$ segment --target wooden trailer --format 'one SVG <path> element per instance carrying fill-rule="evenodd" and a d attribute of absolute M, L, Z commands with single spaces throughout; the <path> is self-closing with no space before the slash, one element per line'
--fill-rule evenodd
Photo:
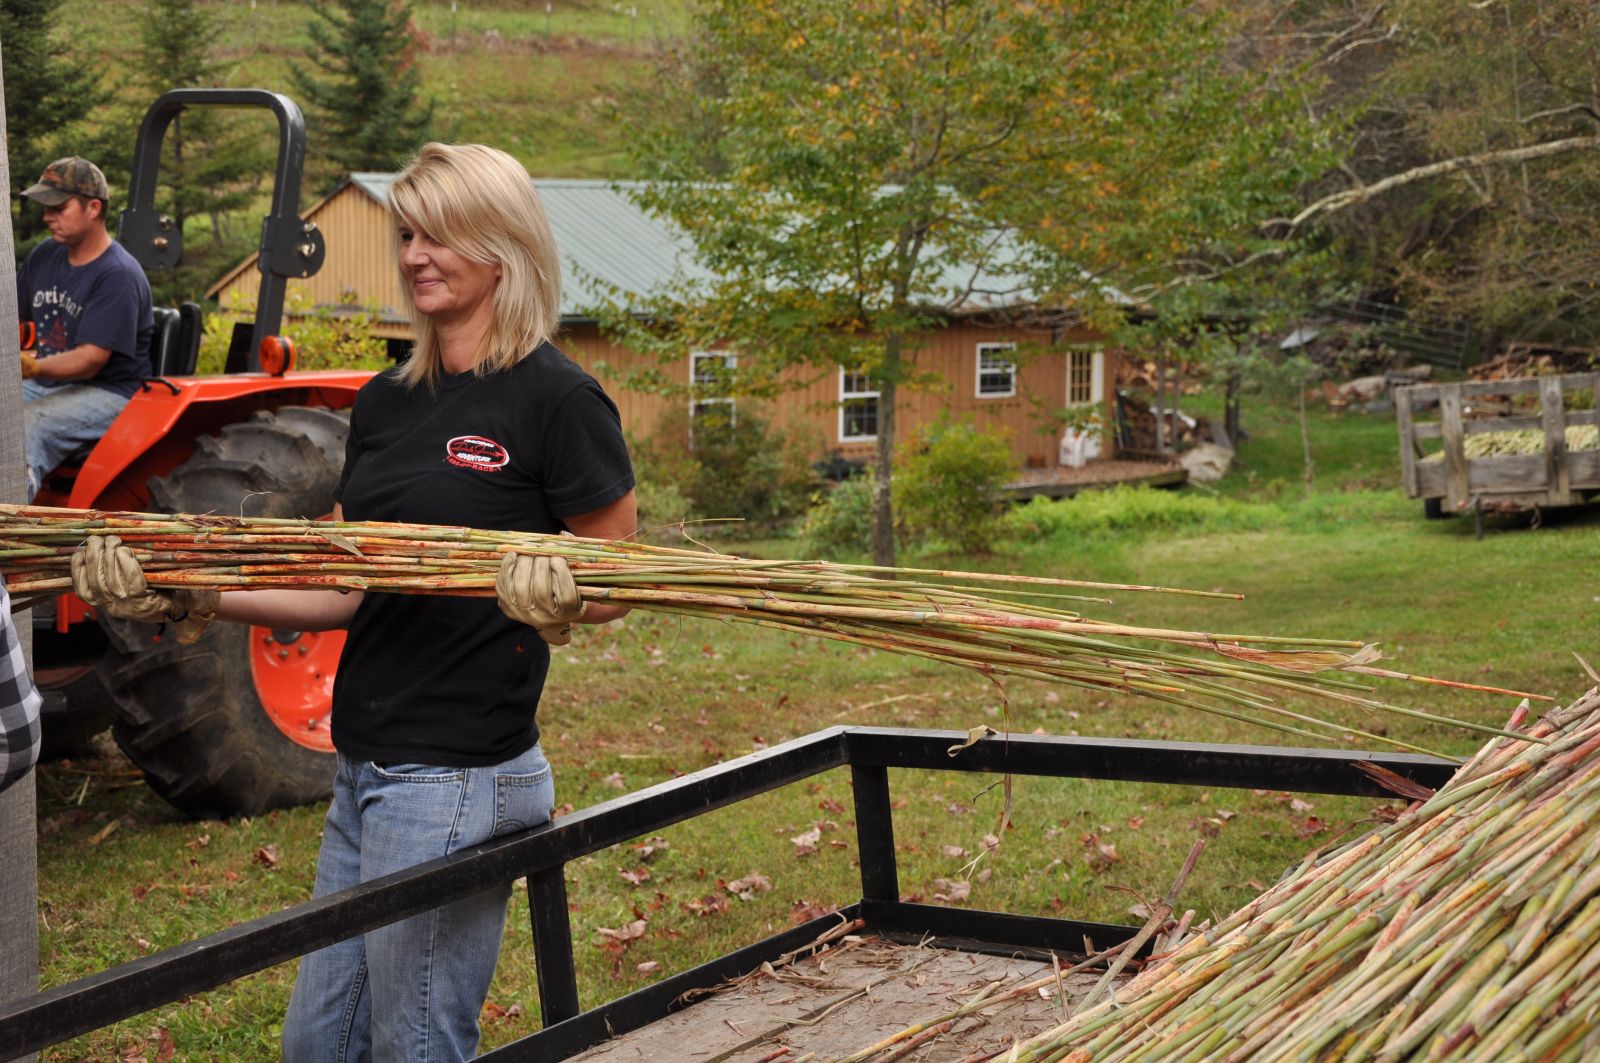
<path fill-rule="evenodd" d="M 1504 380 L 1421 384 L 1397 388 L 1394 392 L 1404 486 L 1408 497 L 1422 499 L 1429 517 L 1471 511 L 1480 518 L 1483 512 L 1577 505 L 1600 493 L 1600 451 L 1596 439 L 1596 400 L 1600 372 Z"/>

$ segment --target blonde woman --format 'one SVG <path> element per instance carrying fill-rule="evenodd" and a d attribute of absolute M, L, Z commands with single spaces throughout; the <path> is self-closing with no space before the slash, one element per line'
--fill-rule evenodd
<path fill-rule="evenodd" d="M 408 362 L 363 386 L 354 406 L 335 519 L 420 522 L 622 539 L 635 531 L 634 481 L 616 407 L 593 379 L 549 342 L 559 320 L 559 260 L 546 217 L 526 170 L 506 153 L 485 146 L 428 144 L 389 190 L 399 273 L 419 339 Z M 160 594 L 147 589 L 128 551 L 110 539 L 89 544 L 75 559 L 80 596 L 114 615 L 193 626 L 215 618 L 297 630 L 350 629 L 335 683 L 331 729 L 339 764 L 318 862 L 316 895 L 325 895 L 549 819 L 555 793 L 534 717 L 550 660 L 547 643 L 565 644 L 573 623 L 601 624 L 623 614 L 619 607 L 582 603 L 564 560 L 508 557 L 497 579 L 498 607 L 487 599 L 301 591 Z M 498 955 L 510 886 L 502 886 L 303 957 L 282 1036 L 289 1063 L 327 1060 L 452 1061 L 475 1055 L 480 1015 Z"/>

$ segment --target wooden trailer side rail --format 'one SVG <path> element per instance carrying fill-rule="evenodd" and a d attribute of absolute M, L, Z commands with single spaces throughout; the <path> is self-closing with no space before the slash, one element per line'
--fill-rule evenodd
<path fill-rule="evenodd" d="M 1404 489 L 1409 498 L 1438 499 L 1446 510 L 1464 510 L 1484 502 L 1508 502 L 1524 506 L 1558 506 L 1578 504 L 1600 490 L 1600 450 L 1570 451 L 1566 434 L 1568 427 L 1600 424 L 1593 400 L 1583 409 L 1570 410 L 1568 397 L 1585 391 L 1600 398 L 1600 372 L 1508 380 L 1417 384 L 1394 390 Z M 1531 430 L 1543 434 L 1544 446 L 1540 453 L 1468 457 L 1466 449 L 1467 438 L 1476 434 Z M 1486 402 L 1529 395 L 1537 399 L 1538 413 L 1506 415 L 1498 404 L 1485 411 Z M 1440 460 L 1427 460 L 1426 442 L 1441 441 Z M 1418 421 L 1418 413 L 1437 405 L 1438 420 Z"/>

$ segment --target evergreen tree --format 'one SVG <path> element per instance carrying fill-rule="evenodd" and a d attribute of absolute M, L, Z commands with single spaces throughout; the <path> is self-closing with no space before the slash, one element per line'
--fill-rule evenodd
<path fill-rule="evenodd" d="M 184 255 L 175 269 L 151 274 L 150 280 L 158 303 L 195 298 L 226 264 L 248 252 L 255 235 L 249 226 L 234 227 L 230 217 L 252 203 L 262 177 L 271 172 L 263 126 L 237 111 L 194 107 L 175 119 L 166 132 L 159 172 L 158 208 L 172 217 L 184 236 Z M 144 108 L 162 93 L 175 88 L 211 87 L 227 83 L 229 69 L 214 56 L 223 30 L 220 11 L 191 0 L 147 0 L 138 9 L 129 81 L 140 88 L 137 110 L 124 122 L 115 123 L 129 130 L 126 140 L 130 147 Z"/>
<path fill-rule="evenodd" d="M 21 209 L 16 193 L 34 182 L 45 166 L 59 155 L 80 153 L 60 136 L 107 98 L 92 65 L 63 51 L 51 37 L 61 0 L 0 0 L 0 38 L 5 44 L 7 58 L 5 108 L 12 187 L 9 192 L 19 259 L 28 252 L 44 229 L 38 208 Z"/>
<path fill-rule="evenodd" d="M 353 170 L 393 170 L 402 164 L 407 156 L 427 138 L 435 105 L 418 101 L 420 75 L 413 58 L 415 41 L 410 21 L 410 0 L 334 0 L 313 8 L 315 19 L 307 26 L 315 49 L 309 59 L 326 76 L 318 77 L 296 66 L 290 70 L 297 92 L 315 116 L 319 157 L 331 165 L 334 176 Z"/>

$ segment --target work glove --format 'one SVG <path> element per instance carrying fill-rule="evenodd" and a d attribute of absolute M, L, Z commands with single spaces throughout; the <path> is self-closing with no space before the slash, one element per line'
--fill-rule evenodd
<path fill-rule="evenodd" d="M 21 355 L 21 379 L 30 379 L 36 377 L 39 372 L 39 360 L 30 350 L 22 350 Z"/>
<path fill-rule="evenodd" d="M 113 535 L 91 537 L 71 558 L 71 573 L 74 592 L 89 605 L 106 615 L 125 620 L 172 625 L 179 643 L 195 642 L 214 617 L 220 598 L 219 591 L 207 589 L 158 591 L 150 589 L 134 552 Z"/>
<path fill-rule="evenodd" d="M 552 645 L 567 645 L 571 640 L 571 625 L 584 615 L 585 608 L 566 558 L 555 556 L 508 553 L 503 559 L 496 577 L 496 593 L 500 610 L 510 618 L 534 627 L 542 639 Z"/>

